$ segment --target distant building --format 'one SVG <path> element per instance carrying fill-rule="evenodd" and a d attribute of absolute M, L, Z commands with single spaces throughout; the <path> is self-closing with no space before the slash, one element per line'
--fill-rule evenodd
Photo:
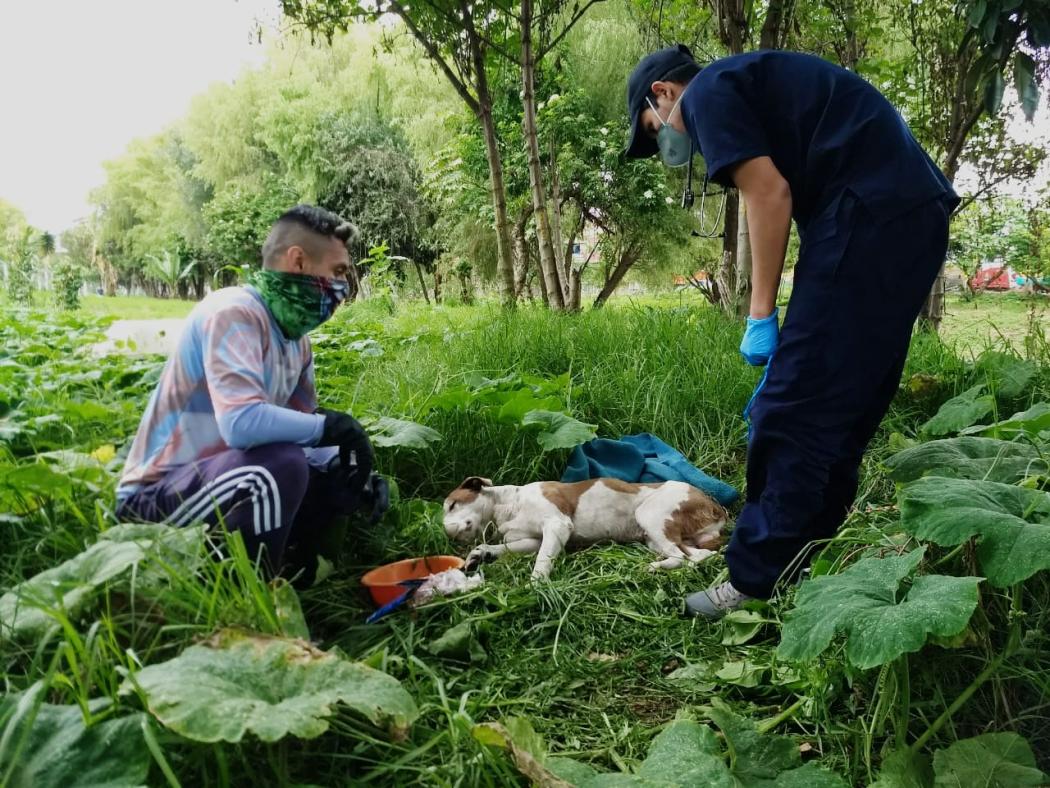
<path fill-rule="evenodd" d="M 600 250 L 598 246 L 601 234 L 596 226 L 588 222 L 584 226 L 580 235 L 573 244 L 572 259 L 573 264 L 582 264 L 586 262 L 592 264 L 600 262 Z"/>

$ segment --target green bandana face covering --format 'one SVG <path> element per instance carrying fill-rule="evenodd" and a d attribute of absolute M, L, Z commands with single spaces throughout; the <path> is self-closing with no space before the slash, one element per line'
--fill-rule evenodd
<path fill-rule="evenodd" d="M 252 274 L 248 281 L 258 292 L 270 310 L 285 336 L 290 339 L 298 339 L 330 318 L 338 306 L 348 296 L 349 284 L 342 280 L 325 277 L 282 272 L 263 269 Z"/>

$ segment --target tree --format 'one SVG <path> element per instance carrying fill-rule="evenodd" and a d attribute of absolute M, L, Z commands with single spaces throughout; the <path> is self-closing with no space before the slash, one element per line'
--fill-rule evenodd
<path fill-rule="evenodd" d="M 193 273 L 197 262 L 193 260 L 184 263 L 180 255 L 169 250 L 164 250 L 161 255 L 148 255 L 145 273 L 147 278 L 152 280 L 163 286 L 166 297 L 176 297 L 184 283 Z"/>
<path fill-rule="evenodd" d="M 19 208 L 6 200 L 0 199 L 0 261 L 12 255 L 28 223 L 24 214 Z"/>
<path fill-rule="evenodd" d="M 84 283 L 84 268 L 70 259 L 68 255 L 60 254 L 52 267 L 53 273 L 52 287 L 55 293 L 55 299 L 59 307 L 71 310 L 79 309 L 80 303 L 80 291 Z"/>
<path fill-rule="evenodd" d="M 38 237 L 33 228 L 26 226 L 11 246 L 12 259 L 8 268 L 7 283 L 8 298 L 14 303 L 31 307 L 33 299 L 33 278 L 38 260 L 38 253 L 40 246 Z"/>
<path fill-rule="evenodd" d="M 362 241 L 369 247 L 385 242 L 395 255 L 405 255 L 415 258 L 423 245 L 422 234 L 428 218 L 417 186 L 421 177 L 402 132 L 391 123 L 361 115 L 332 114 L 322 118 L 316 131 L 318 163 L 316 170 L 318 200 L 328 208 L 351 219 L 359 228 Z"/>
<path fill-rule="evenodd" d="M 624 159 L 612 133 L 616 126 L 602 121 L 597 115 L 599 108 L 581 91 L 571 89 L 565 94 L 553 94 L 541 104 L 539 138 L 545 149 L 551 151 L 548 169 L 553 187 L 551 204 L 558 221 L 557 250 L 566 308 L 579 309 L 582 281 L 594 257 L 574 263 L 572 250 L 576 240 L 588 224 L 600 231 L 601 288 L 594 305 L 603 305 L 635 264 L 669 259 L 681 236 L 688 235 L 688 218 L 671 195 L 664 171 L 655 161 Z"/>
<path fill-rule="evenodd" d="M 1030 118 L 1040 99 L 1036 74 L 1050 63 L 1050 14 L 1043 0 L 1009 0 L 1003 3 L 984 0 L 945 0 L 915 3 L 902 1 L 895 22 L 905 24 L 911 59 L 888 88 L 902 105 L 912 130 L 938 161 L 947 178 L 953 182 L 969 148 L 977 161 L 1001 134 L 1000 110 L 1008 75 L 1012 70 L 1014 84 L 1022 110 Z M 936 330 L 944 313 L 944 281 L 943 268 L 923 309 L 922 325 Z M 995 162 L 995 157 L 985 157 L 985 161 Z"/>
<path fill-rule="evenodd" d="M 498 250 L 498 269 L 503 303 L 509 305 L 513 303 L 514 277 L 500 145 L 492 115 L 493 98 L 489 86 L 489 58 L 492 48 L 501 46 L 495 39 L 504 33 L 504 20 L 497 6 L 458 0 L 439 0 L 433 3 L 409 4 L 394 0 L 381 0 L 375 3 L 359 3 L 354 0 L 281 0 L 284 14 L 310 31 L 321 34 L 331 40 L 337 31 L 344 30 L 355 20 L 376 20 L 386 15 L 397 15 L 423 50 L 454 88 L 464 103 L 481 124 L 486 152 Z"/>
<path fill-rule="evenodd" d="M 283 212 L 298 202 L 298 195 L 290 185 L 275 176 L 267 176 L 262 189 L 258 190 L 245 186 L 231 185 L 219 192 L 205 207 L 203 213 L 209 229 L 205 241 L 205 246 L 223 265 L 262 264 L 261 249 L 272 225 Z"/>

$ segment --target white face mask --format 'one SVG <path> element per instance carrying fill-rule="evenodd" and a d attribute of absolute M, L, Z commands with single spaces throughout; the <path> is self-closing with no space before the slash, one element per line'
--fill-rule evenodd
<path fill-rule="evenodd" d="M 681 101 L 683 96 L 679 96 L 665 120 L 661 118 L 659 112 L 650 99 L 645 99 L 662 124 L 657 134 L 657 141 L 662 161 L 669 167 L 679 167 L 688 163 L 692 153 L 692 140 L 687 133 L 677 130 L 671 125 L 670 120 Z"/>

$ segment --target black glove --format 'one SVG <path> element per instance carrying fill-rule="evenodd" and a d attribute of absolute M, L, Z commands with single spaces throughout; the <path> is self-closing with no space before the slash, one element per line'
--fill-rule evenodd
<path fill-rule="evenodd" d="M 346 473 L 348 485 L 354 493 L 360 494 L 371 475 L 374 462 L 373 450 L 366 431 L 358 421 L 348 414 L 318 408 L 317 413 L 325 417 L 323 432 L 317 446 L 338 446 L 341 469 Z M 356 462 L 356 466 L 351 465 L 352 454 Z"/>
<path fill-rule="evenodd" d="M 372 510 L 369 523 L 375 525 L 390 508 L 390 494 L 389 485 L 385 477 L 373 472 L 370 477 L 364 491 L 366 502 L 370 501 L 372 505 Z"/>

